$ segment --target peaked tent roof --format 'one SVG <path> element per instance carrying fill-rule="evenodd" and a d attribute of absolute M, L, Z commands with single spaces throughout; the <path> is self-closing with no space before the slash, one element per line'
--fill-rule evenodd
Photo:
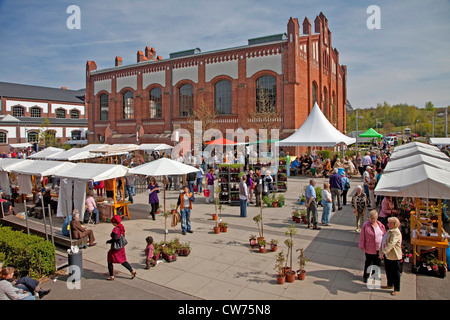
<path fill-rule="evenodd" d="M 411 142 L 407 143 L 397 146 L 394 148 L 394 152 L 403 150 L 415 147 L 419 147 L 421 148 L 428 149 L 432 150 L 439 151 L 439 148 L 430 144 L 426 144 L 421 142 L 413 141 L 415 142 Z"/>
<path fill-rule="evenodd" d="M 205 144 L 210 145 L 233 145 L 237 144 L 236 142 L 229 140 L 225 138 L 221 138 L 223 139 L 218 139 L 211 141 L 210 141 Z"/>
<path fill-rule="evenodd" d="M 365 132 L 359 135 L 359 137 L 375 137 L 380 138 L 384 136 L 382 135 L 376 131 L 372 128 L 369 129 Z"/>
<path fill-rule="evenodd" d="M 450 138 L 444 138 L 440 137 L 442 138 L 429 138 L 430 142 L 430 144 L 437 145 L 450 145 Z"/>
<path fill-rule="evenodd" d="M 399 159 L 412 156 L 412 155 L 421 154 L 436 158 L 441 159 L 448 161 L 450 161 L 450 158 L 442 152 L 438 150 L 429 149 L 427 148 L 423 148 L 419 146 L 414 146 L 414 147 L 397 151 L 393 151 L 395 152 L 390 156 L 390 161 L 394 160 L 395 159 Z"/>
<path fill-rule="evenodd" d="M 407 157 L 390 160 L 383 171 L 383 174 L 386 174 L 390 172 L 397 171 L 421 165 L 425 165 L 433 167 L 444 170 L 450 171 L 450 163 L 443 159 L 433 157 L 428 155 L 422 154 L 417 154 Z"/>
<path fill-rule="evenodd" d="M 315 146 L 332 147 L 340 143 L 345 143 L 347 146 L 356 142 L 356 138 L 351 138 L 343 134 L 332 125 L 324 115 L 317 104 L 316 102 L 313 108 L 307 119 L 297 131 L 287 138 L 278 142 L 279 146 Z"/>
<path fill-rule="evenodd" d="M 100 181 L 122 177 L 127 175 L 129 169 L 121 165 L 107 164 L 83 163 L 79 163 L 65 170 L 61 170 L 53 176 L 60 178 L 65 178 L 84 181 Z"/>
<path fill-rule="evenodd" d="M 149 162 L 133 168 L 129 170 L 129 173 L 134 174 L 146 175 L 150 176 L 173 175 L 180 175 L 199 171 L 199 169 L 189 165 L 167 158 L 160 158 L 160 159 Z"/>
<path fill-rule="evenodd" d="M 49 147 L 45 149 L 32 155 L 27 158 L 32 159 L 44 159 L 49 156 L 54 155 L 58 153 L 64 152 L 64 150 L 59 148 Z"/>

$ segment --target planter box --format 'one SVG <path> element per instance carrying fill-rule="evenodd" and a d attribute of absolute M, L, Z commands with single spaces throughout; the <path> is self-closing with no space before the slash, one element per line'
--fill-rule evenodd
<path fill-rule="evenodd" d="M 164 259 L 168 262 L 173 262 L 177 260 L 176 255 L 170 255 L 166 253 L 163 252 L 162 255 Z"/>

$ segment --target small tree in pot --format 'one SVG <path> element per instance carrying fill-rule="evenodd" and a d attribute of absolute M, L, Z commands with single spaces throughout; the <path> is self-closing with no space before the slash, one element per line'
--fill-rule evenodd
<path fill-rule="evenodd" d="M 258 242 L 259 250 L 260 253 L 266 253 L 266 241 L 262 239 L 263 240 L 259 240 Z"/>
<path fill-rule="evenodd" d="M 297 270 L 298 279 L 300 280 L 304 280 L 306 275 L 306 271 L 305 269 L 306 263 L 310 261 L 310 260 L 305 257 L 303 248 L 295 250 L 298 251 L 300 251 L 299 262 L 299 270 Z"/>
<path fill-rule="evenodd" d="M 275 268 L 274 268 L 277 272 L 277 283 L 280 284 L 284 284 L 285 282 L 286 276 L 284 271 L 284 267 L 285 259 L 283 251 L 280 251 L 276 256 L 276 261 Z"/>
<path fill-rule="evenodd" d="M 256 235 L 250 235 L 249 239 L 249 243 L 252 248 L 257 245 Z"/>
<path fill-rule="evenodd" d="M 296 234 L 295 225 L 290 225 L 292 226 L 287 227 L 287 231 L 285 232 L 286 236 L 289 236 L 290 238 L 285 240 L 285 243 L 288 248 L 288 250 L 286 262 L 286 268 L 287 266 L 288 259 L 290 261 L 289 268 L 289 269 L 286 273 L 286 281 L 289 282 L 294 282 L 295 280 L 295 273 L 292 269 L 292 259 L 293 251 L 292 253 L 293 247 L 293 236 Z"/>
<path fill-rule="evenodd" d="M 262 214 L 257 214 L 253 219 L 253 221 L 257 224 L 259 237 L 257 238 L 258 242 L 260 240 L 264 240 L 263 231 L 263 224 L 262 219 L 263 221 Z"/>
<path fill-rule="evenodd" d="M 274 252 L 276 252 L 278 247 L 278 240 L 274 239 L 273 238 L 270 242 L 271 247 L 271 251 Z"/>

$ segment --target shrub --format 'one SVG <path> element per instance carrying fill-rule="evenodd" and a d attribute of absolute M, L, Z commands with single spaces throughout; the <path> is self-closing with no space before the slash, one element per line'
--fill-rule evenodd
<path fill-rule="evenodd" d="M 0 227 L 0 261 L 2 261 L 4 267 L 14 267 L 20 276 L 28 276 L 36 279 L 53 274 L 55 271 L 55 246 L 49 241 L 47 241 L 39 236 L 26 234 L 20 231 L 15 231 L 8 227 Z"/>
<path fill-rule="evenodd" d="M 331 151 L 329 150 L 320 150 L 316 152 L 318 154 L 316 155 L 322 156 L 323 160 L 327 159 L 331 159 L 332 155 Z"/>

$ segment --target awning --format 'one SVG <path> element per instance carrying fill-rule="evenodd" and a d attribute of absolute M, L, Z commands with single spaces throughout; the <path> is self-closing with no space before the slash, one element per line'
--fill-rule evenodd
<path fill-rule="evenodd" d="M 430 138 L 430 144 L 435 145 L 446 145 L 444 146 L 450 145 L 450 138 Z"/>
<path fill-rule="evenodd" d="M 81 163 L 79 163 L 74 166 L 65 170 L 58 172 L 53 176 L 60 178 L 65 178 L 74 180 L 91 181 L 102 181 L 116 178 L 125 176 L 128 172 L 129 169 L 121 165 L 107 164 Z"/>
<path fill-rule="evenodd" d="M 32 144 L 28 143 L 17 143 L 15 144 L 9 144 L 9 146 L 11 146 L 13 148 L 25 148 L 32 147 Z"/>
<path fill-rule="evenodd" d="M 390 172 L 397 171 L 421 165 L 426 165 L 440 169 L 450 171 L 450 162 L 446 160 L 429 156 L 430 155 L 418 154 L 407 157 L 390 160 L 383 171 L 383 175 Z"/>
<path fill-rule="evenodd" d="M 427 148 L 423 148 L 419 146 L 414 146 L 414 147 L 401 150 L 394 150 L 394 153 L 390 156 L 390 160 L 393 160 L 413 156 L 411 155 L 421 154 L 436 158 L 441 159 L 448 161 L 450 161 L 450 158 L 442 152 L 437 149 L 438 150 L 435 150 Z"/>
<path fill-rule="evenodd" d="M 63 149 L 51 147 L 48 147 L 48 148 L 29 156 L 28 159 L 45 159 L 50 156 L 64 151 Z"/>
<path fill-rule="evenodd" d="M 383 135 L 379 133 L 372 128 L 370 128 L 370 129 L 363 133 L 359 135 L 359 137 L 363 137 L 376 138 L 382 138 L 383 136 Z"/>
<path fill-rule="evenodd" d="M 169 145 L 165 144 L 143 144 L 139 145 L 139 150 L 143 150 L 148 152 L 155 151 L 172 149 L 173 147 Z"/>
<path fill-rule="evenodd" d="M 59 172 L 70 168 L 76 165 L 76 164 L 68 162 L 62 162 L 39 160 L 28 160 L 32 162 L 25 164 L 11 169 L 11 171 L 19 174 L 41 176 L 50 176 L 55 174 Z"/>
<path fill-rule="evenodd" d="M 236 142 L 229 140 L 225 138 L 221 138 L 223 139 L 218 139 L 211 141 L 205 143 L 208 145 L 236 145 Z"/>

